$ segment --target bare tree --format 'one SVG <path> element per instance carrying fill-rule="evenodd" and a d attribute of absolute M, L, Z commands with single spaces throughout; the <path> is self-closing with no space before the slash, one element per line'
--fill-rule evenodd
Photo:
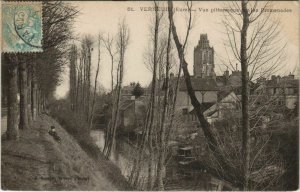
<path fill-rule="evenodd" d="M 247 41 L 246 49 L 247 57 L 247 65 L 249 80 L 253 81 L 260 77 L 268 78 L 269 77 L 280 70 L 284 67 L 283 62 L 286 57 L 285 51 L 286 43 L 280 32 L 280 21 L 269 12 L 265 11 L 267 9 L 272 8 L 272 3 L 268 1 L 264 2 L 252 1 L 254 2 L 246 2 L 247 8 L 252 11 L 247 12 L 249 19 L 246 41 Z M 234 63 L 241 63 L 241 38 L 240 38 L 243 26 L 243 12 L 239 12 L 225 11 L 222 22 L 225 28 L 225 33 L 226 39 L 224 39 L 224 44 L 226 56 L 221 58 L 222 63 L 230 69 L 235 71 L 237 66 Z M 229 2 L 225 5 L 225 9 L 233 9 L 242 10 L 241 4 L 234 2 Z"/>
<path fill-rule="evenodd" d="M 166 70 L 166 76 L 164 84 L 165 86 L 164 96 L 163 109 L 161 121 L 160 125 L 159 138 L 160 138 L 159 143 L 158 150 L 159 152 L 158 157 L 157 176 L 157 180 L 158 190 L 164 190 L 163 177 L 163 171 L 165 168 L 165 157 L 166 153 L 165 149 L 168 141 L 167 141 L 165 137 L 166 133 L 166 122 L 167 122 L 166 118 L 168 117 L 167 112 L 167 110 L 169 106 L 169 81 L 170 61 L 171 40 L 171 24 L 169 25 L 168 36 L 167 46 L 166 63 L 166 67 L 165 72 Z"/>
<path fill-rule="evenodd" d="M 269 76 L 279 70 L 282 61 L 284 57 L 284 52 L 285 44 L 279 41 L 279 22 L 272 23 L 270 19 L 271 15 L 263 10 L 269 7 L 270 2 L 249 2 L 246 0 L 242 0 L 240 5 L 236 2 L 232 2 L 228 3 L 228 9 L 233 8 L 241 10 L 241 12 L 233 12 L 231 11 L 225 12 L 223 23 L 226 29 L 230 50 L 236 61 L 240 63 L 242 76 L 241 80 L 242 96 L 241 100 L 242 110 L 242 140 L 243 174 L 243 186 L 244 190 L 249 190 L 250 160 L 251 151 L 250 134 L 250 118 L 249 95 L 250 97 L 249 86 L 250 80 L 258 77 Z M 232 59 L 228 59 L 229 66 L 232 66 Z M 240 35 L 240 41 L 238 38 Z"/>
<path fill-rule="evenodd" d="M 93 41 L 91 36 L 87 35 L 82 40 L 81 49 L 82 53 L 83 71 L 83 84 L 82 91 L 82 106 L 84 113 L 81 114 L 84 114 L 86 121 L 88 121 L 90 113 L 90 99 L 91 89 L 90 91 L 91 83 L 91 53 L 93 49 Z"/>
<path fill-rule="evenodd" d="M 98 76 L 100 67 L 101 53 L 101 34 L 99 34 L 98 37 L 98 59 L 96 72 L 95 77 L 94 89 L 93 94 L 93 98 L 89 120 L 90 129 L 91 129 L 94 115 L 95 102 L 96 98 L 97 86 L 98 80 Z"/>
<path fill-rule="evenodd" d="M 30 64 L 27 68 L 27 87 L 28 85 L 27 90 L 27 107 L 28 119 L 28 123 L 31 124 L 33 120 L 32 117 L 31 101 L 31 92 L 32 88 L 31 84 L 32 74 L 32 67 Z"/>
<path fill-rule="evenodd" d="M 114 85 L 114 74 L 113 76 L 114 70 L 114 62 L 115 56 L 117 52 L 117 50 L 115 50 L 114 45 L 115 41 L 114 43 L 114 38 L 109 35 L 108 34 L 106 38 L 102 37 L 101 38 L 103 42 L 104 46 L 108 52 L 110 56 L 111 60 L 111 89 L 113 93 Z"/>
<path fill-rule="evenodd" d="M 105 48 L 108 52 L 110 56 L 111 62 L 111 95 L 113 99 L 114 97 L 114 67 L 115 57 L 118 52 L 117 51 L 115 47 L 116 46 L 114 38 L 112 37 L 108 34 L 106 38 L 102 37 L 101 36 L 101 41 L 102 41 Z M 113 114 L 115 105 L 112 105 L 111 108 L 111 119 L 108 125 L 108 128 L 107 133 L 105 136 L 105 143 L 103 151 L 105 152 L 107 150 L 109 138 L 111 137 L 111 128 L 112 126 L 110 124 L 113 120 L 114 115 Z"/>
<path fill-rule="evenodd" d="M 243 0 L 241 3 L 242 7 L 243 23 L 241 33 L 241 39 L 240 56 L 241 60 L 242 82 L 242 142 L 243 164 L 243 184 L 244 190 L 248 190 L 249 174 L 250 152 L 250 144 L 249 113 L 249 96 L 248 79 L 247 75 L 248 69 L 247 70 L 248 65 L 247 60 L 247 32 L 249 24 L 249 15 L 247 7 L 247 0 Z"/>
<path fill-rule="evenodd" d="M 31 78 L 32 76 L 31 83 L 31 105 L 32 117 L 33 121 L 35 121 L 37 117 L 37 98 L 36 100 L 37 86 L 36 67 L 36 63 L 33 63 L 32 67 L 32 71 Z M 37 58 L 35 57 L 34 57 L 35 59 Z"/>
<path fill-rule="evenodd" d="M 70 58 L 70 65 L 69 80 L 70 78 L 69 86 L 70 84 L 69 94 L 71 105 L 71 110 L 75 111 L 76 109 L 76 91 L 77 75 L 76 71 L 77 61 L 77 48 L 74 44 L 73 46 L 72 44 L 69 56 Z"/>
<path fill-rule="evenodd" d="M 154 168 L 153 164 L 154 160 L 154 146 L 153 139 L 155 134 L 156 124 L 158 117 L 155 113 L 157 113 L 158 108 L 157 107 L 157 78 L 158 80 L 159 57 L 158 53 L 159 49 L 158 43 L 159 35 L 159 29 L 162 17 L 162 13 L 159 13 L 158 9 L 158 2 L 154 1 L 155 12 L 154 19 L 153 27 L 150 27 L 151 31 L 151 44 L 153 41 L 152 53 L 145 57 L 150 58 L 146 62 L 150 69 L 152 69 L 152 76 L 151 89 L 146 118 L 143 126 L 142 135 L 139 144 L 138 143 L 139 148 L 138 157 L 134 160 L 134 164 L 129 178 L 129 182 L 135 187 L 138 188 L 140 176 L 140 172 L 142 168 L 142 160 L 144 156 L 144 151 L 147 149 L 149 152 L 149 158 L 150 160 L 148 166 L 147 189 L 151 190 L 153 186 L 153 178 Z M 153 56 L 151 58 L 147 56 Z"/>
<path fill-rule="evenodd" d="M 117 38 L 117 46 L 119 57 L 117 76 L 116 93 L 114 99 L 114 105 L 116 106 L 113 111 L 113 114 L 112 119 L 110 123 L 111 128 L 109 130 L 109 134 L 108 132 L 109 137 L 105 147 L 104 148 L 104 152 L 107 159 L 110 155 L 112 148 L 115 144 L 115 138 L 118 125 L 120 103 L 121 99 L 121 94 L 123 79 L 124 71 L 125 57 L 125 53 L 128 46 L 129 40 L 129 31 L 128 26 L 126 23 L 125 19 L 120 23 L 119 24 L 119 28 Z"/>

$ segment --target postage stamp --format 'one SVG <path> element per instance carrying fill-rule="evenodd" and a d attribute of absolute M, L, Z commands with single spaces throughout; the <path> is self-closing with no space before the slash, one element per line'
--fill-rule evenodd
<path fill-rule="evenodd" d="M 42 2 L 3 2 L 2 7 L 2 48 L 3 52 L 43 52 L 42 45 L 43 32 L 42 27 Z"/>

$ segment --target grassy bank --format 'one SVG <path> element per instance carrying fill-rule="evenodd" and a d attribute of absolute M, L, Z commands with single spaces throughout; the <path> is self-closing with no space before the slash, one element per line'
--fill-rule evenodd
<path fill-rule="evenodd" d="M 59 123 L 52 118 L 46 115 L 42 115 L 28 130 L 20 130 L 20 139 L 17 141 L 2 140 L 1 169 L 1 188 L 4 190 L 107 190 L 111 191 L 118 190 L 130 190 L 129 186 L 116 167 L 100 155 L 92 159 L 90 154 L 97 154 L 96 149 L 89 146 L 88 150 L 76 141 L 66 130 L 61 127 Z M 61 138 L 61 144 L 54 140 L 48 133 L 51 124 L 55 126 L 58 134 Z"/>
<path fill-rule="evenodd" d="M 94 160 L 98 167 L 100 167 L 102 171 L 109 180 L 113 183 L 117 183 L 122 188 L 119 190 L 132 190 L 125 178 L 121 173 L 120 169 L 114 164 L 110 160 L 106 159 L 98 147 L 93 141 L 89 134 L 88 125 L 87 123 L 81 120 L 67 108 L 64 108 L 59 110 L 51 110 L 51 116 L 70 134 L 76 139 L 83 150 Z"/>

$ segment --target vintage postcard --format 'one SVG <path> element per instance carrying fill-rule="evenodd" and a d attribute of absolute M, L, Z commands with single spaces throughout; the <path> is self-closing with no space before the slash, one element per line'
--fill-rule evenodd
<path fill-rule="evenodd" d="M 17 191 L 29 190 L 48 191 L 188 191 L 284 191 L 297 190 L 299 186 L 299 54 L 299 1 L 228 0 L 224 1 L 32 1 L 18 1 L 8 0 L 1 3 L 1 189 Z"/>

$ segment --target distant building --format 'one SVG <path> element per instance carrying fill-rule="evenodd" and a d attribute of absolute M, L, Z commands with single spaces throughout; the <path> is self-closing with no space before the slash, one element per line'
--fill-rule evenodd
<path fill-rule="evenodd" d="M 122 101 L 120 108 L 120 112 L 119 123 L 118 122 L 119 129 L 117 129 L 121 132 L 138 132 L 144 124 L 144 122 L 146 114 L 146 105 L 145 98 L 141 98 L 141 97 L 137 99 L 133 96 L 130 100 L 126 100 Z"/>
<path fill-rule="evenodd" d="M 202 103 L 202 107 L 203 115 L 205 116 L 209 123 L 212 123 L 218 120 L 225 118 L 226 114 L 230 113 L 231 112 L 235 112 L 238 108 L 239 99 L 237 95 L 233 91 L 229 92 L 222 91 L 218 92 L 218 98 L 216 102 L 210 102 Z M 198 121 L 197 117 L 193 108 L 192 107 L 187 110 L 183 112 L 184 119 L 185 121 L 198 122 Z"/>
<path fill-rule="evenodd" d="M 235 112 L 239 107 L 239 99 L 235 92 L 231 91 L 232 92 L 219 92 L 218 97 L 218 102 L 217 102 L 203 112 L 204 115 L 207 119 L 209 123 L 212 123 L 218 120 L 223 119 L 226 117 L 226 114 Z"/>
<path fill-rule="evenodd" d="M 266 78 L 260 78 L 257 82 L 258 86 L 254 93 L 253 97 L 258 97 L 261 99 L 256 99 L 256 105 L 258 106 L 263 104 L 268 101 L 270 103 L 277 106 L 284 106 L 288 108 L 289 109 L 294 109 L 296 105 L 297 102 L 299 102 L 299 80 L 295 79 L 294 75 L 290 74 L 291 75 L 281 77 L 273 75 L 270 80 L 264 79 Z"/>
<path fill-rule="evenodd" d="M 215 68 L 214 61 L 214 48 L 209 45 L 209 41 L 207 35 L 208 34 L 201 34 L 200 37 L 200 39 L 197 46 L 194 49 L 194 76 L 197 77 L 205 78 L 210 77 L 210 78 L 215 77 L 214 66 Z"/>
<path fill-rule="evenodd" d="M 227 68 L 223 75 L 217 76 L 216 75 L 216 80 L 217 84 L 221 91 L 234 91 L 237 95 L 241 95 L 242 77 L 241 71 L 237 70 L 232 71 L 231 75 Z M 254 92 L 253 91 L 253 88 L 255 88 L 255 84 L 251 81 L 249 83 L 250 89 L 250 93 Z M 249 77 L 249 73 L 248 71 L 248 75 Z"/>
<path fill-rule="evenodd" d="M 215 80 L 214 63 L 214 50 L 212 46 L 210 46 L 207 34 L 200 34 L 200 39 L 197 45 L 194 49 L 194 76 L 190 77 L 193 89 L 197 98 L 200 103 L 212 104 L 217 102 L 217 96 L 219 88 L 218 87 Z M 177 95 L 176 110 L 180 110 L 184 113 L 193 109 L 187 90 L 185 81 L 183 77 L 181 77 L 179 83 L 179 89 Z M 172 74 L 171 77 L 171 84 L 173 88 L 176 80 Z"/>
<path fill-rule="evenodd" d="M 125 100 L 130 100 L 133 95 L 132 92 L 136 84 L 135 82 L 131 82 L 129 85 L 125 86 L 122 87 L 122 99 Z"/>
<path fill-rule="evenodd" d="M 217 97 L 218 93 L 219 88 L 218 88 L 215 80 L 213 79 L 191 77 L 191 80 L 194 91 L 197 98 L 200 103 L 213 103 L 217 102 L 218 96 Z M 184 109 L 193 108 L 190 98 L 188 94 L 184 78 L 180 78 L 179 87 L 178 94 L 177 92 L 177 97 L 176 108 L 181 110 Z"/>

